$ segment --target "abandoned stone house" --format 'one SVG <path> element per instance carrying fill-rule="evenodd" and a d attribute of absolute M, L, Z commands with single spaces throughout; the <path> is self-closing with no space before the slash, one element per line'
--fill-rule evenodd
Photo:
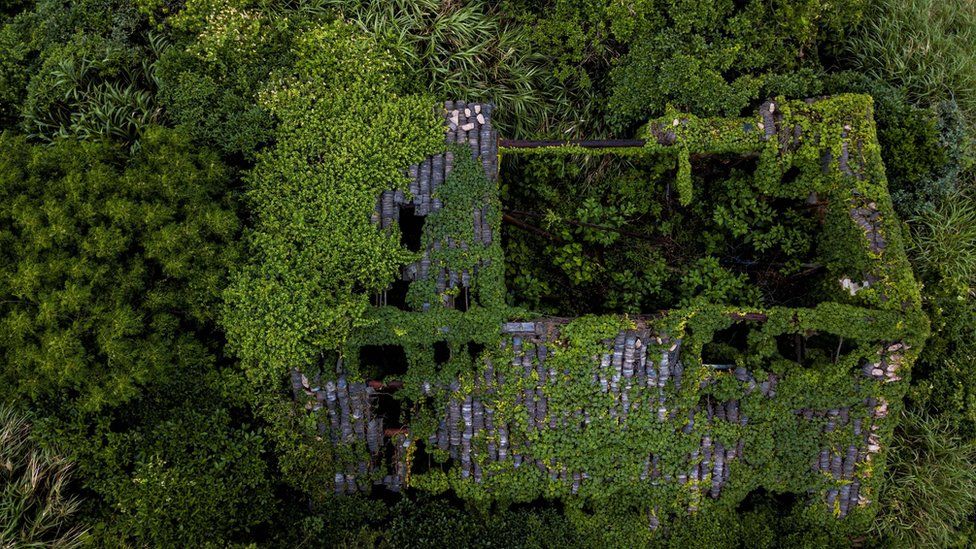
<path fill-rule="evenodd" d="M 319 418 L 321 434 L 337 444 L 361 444 L 369 455 L 335 472 L 335 492 L 356 493 L 378 486 L 397 491 L 410 487 L 414 462 L 435 451 L 449 458 L 445 463 L 458 482 L 487 484 L 500 463 L 509 469 L 536 468 L 567 496 L 577 495 L 604 473 L 567 467 L 571 459 L 544 459 L 514 437 L 566 430 L 583 433 L 593 422 L 611 419 L 621 424 L 638 412 L 695 441 L 682 463 L 663 464 L 658 448 L 645 448 L 633 483 L 682 485 L 690 494 L 685 508 L 693 513 L 706 498 L 718 499 L 752 452 L 747 436 L 730 441 L 725 425 L 750 426 L 751 416 L 738 399 L 701 398 L 693 405 L 675 401 L 676 393 L 693 382 L 695 390 L 715 381 L 705 375 L 689 379 L 688 368 L 709 369 L 735 380 L 743 395 L 776 405 L 780 384 L 789 381 L 790 372 L 756 374 L 739 364 L 704 362 L 699 345 L 690 350 L 682 333 L 669 333 L 669 328 L 652 317 L 639 317 L 614 337 L 605 340 L 603 353 L 594 357 L 592 372 L 586 382 L 610 404 L 597 408 L 582 406 L 570 416 L 550 413 L 549 391 L 566 378 L 552 366 L 552 356 L 568 345 L 562 331 L 570 319 L 509 319 L 498 324 L 497 340 L 511 362 L 505 365 L 508 377 L 487 357 L 474 356 L 474 368 L 468 380 L 420 382 L 419 394 L 442 397 L 435 430 L 420 438 L 405 424 L 385 413 L 381 401 L 409 384 L 390 374 L 382 379 L 359 379 L 338 364 L 336 371 L 311 376 L 294 370 L 291 383 L 296 394 Z M 475 242 L 435 241 L 430 250 L 419 247 L 424 218 L 444 206 L 437 191 L 448 179 L 457 160 L 449 150 L 408 168 L 409 191 L 387 190 L 378 197 L 372 221 L 383 230 L 399 225 L 406 246 L 420 252 L 420 260 L 403 268 L 401 280 L 373 300 L 376 307 L 398 307 L 406 315 L 424 315 L 439 307 L 464 312 L 477 305 L 476 281 L 487 272 L 481 264 L 469 270 L 432 265 L 429 253 L 438 247 L 461 248 L 493 245 L 500 237 L 488 219 L 488 205 L 470 212 Z M 809 470 L 825 480 L 811 489 L 839 518 L 870 503 L 873 496 L 863 487 L 865 466 L 883 450 L 882 435 L 891 403 L 886 393 L 867 389 L 858 396 L 841 398 L 835 406 L 791 409 L 791 422 L 815 424 L 819 439 L 808 458 Z M 492 105 L 448 101 L 443 108 L 447 144 L 467 144 L 490 181 L 498 181 L 500 141 L 491 125 Z M 910 344 L 900 338 L 882 338 L 874 343 L 874 359 L 859 361 L 856 376 L 884 387 L 898 382 L 909 364 Z M 864 232 L 866 253 L 877 255 L 886 252 L 885 230 L 877 202 L 855 194 L 849 206 L 850 221 Z M 758 141 L 779 140 L 781 149 L 799 145 L 800 129 L 787 126 L 773 101 L 761 105 L 754 129 L 743 123 L 735 127 Z M 822 155 L 823 167 L 854 178 L 864 177 L 856 165 L 862 144 L 847 141 L 849 126 L 839 130 L 842 139 L 839 154 L 829 151 Z M 881 285 L 887 277 L 880 271 L 838 277 L 838 290 L 855 298 L 865 288 Z M 417 280 L 435 281 L 436 296 L 413 311 L 403 303 L 408 285 Z M 646 129 L 646 139 L 668 147 L 677 141 L 672 127 L 653 122 Z M 745 326 L 764 323 L 769 316 L 761 312 L 730 312 L 734 325 Z M 499 411 L 501 395 L 521 412 L 517 421 Z M 843 428 L 854 437 L 840 446 L 831 437 Z M 647 523 L 655 529 L 662 519 L 652 512 Z M 852 386 L 863 382 L 852 376 Z"/>

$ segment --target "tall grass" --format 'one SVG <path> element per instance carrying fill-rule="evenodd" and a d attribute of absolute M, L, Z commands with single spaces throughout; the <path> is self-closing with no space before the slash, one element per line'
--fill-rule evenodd
<path fill-rule="evenodd" d="M 854 68 L 876 78 L 905 86 L 915 100 L 925 103 L 932 103 L 940 100 L 955 99 L 972 123 L 976 118 L 976 3 L 972 0 L 875 0 L 864 16 L 861 28 L 850 36 L 846 48 Z"/>
<path fill-rule="evenodd" d="M 84 540 L 85 529 L 75 524 L 73 519 L 80 505 L 79 500 L 68 495 L 72 469 L 70 464 L 62 458 L 40 449 L 32 439 L 30 423 L 8 408 L 0 405 L 0 548 L 43 547 L 71 548 L 81 546 Z"/>
<path fill-rule="evenodd" d="M 921 270 L 924 277 L 933 276 L 939 279 L 962 284 L 971 287 L 976 286 L 976 200 L 966 194 L 958 193 L 940 202 L 938 206 L 924 209 L 911 220 L 912 229 L 912 251 L 917 265 Z"/>
<path fill-rule="evenodd" d="M 965 541 L 960 531 L 976 510 L 976 442 L 962 439 L 944 421 L 919 413 L 905 411 L 889 451 L 886 480 L 879 497 L 879 516 L 874 526 L 875 532 L 887 545 L 898 547 L 960 547 Z"/>

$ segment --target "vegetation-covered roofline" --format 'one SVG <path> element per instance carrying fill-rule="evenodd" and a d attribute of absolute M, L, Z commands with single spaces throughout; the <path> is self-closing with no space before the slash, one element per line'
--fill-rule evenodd
<path fill-rule="evenodd" d="M 674 163 L 681 203 L 707 199 L 692 187 L 692 162 L 700 155 L 758 156 L 753 182 L 768 196 L 814 201 L 824 209 L 824 233 L 820 259 L 834 285 L 828 299 L 813 308 L 742 308 L 700 301 L 649 317 L 609 315 L 549 320 L 505 304 L 495 158 L 488 107 L 449 102 L 444 112 L 449 150 L 409 170 L 413 184 L 378 199 L 375 221 L 390 230 L 403 215 L 425 216 L 418 263 L 405 268 L 406 302 L 392 307 L 386 294 L 377 300 L 367 327 L 355 332 L 330 369 L 293 379 L 296 393 L 310 396 L 309 409 L 319 410 L 322 428 L 350 457 L 336 476 L 337 491 L 359 491 L 376 482 L 398 490 L 406 486 L 437 492 L 450 489 L 472 502 L 523 501 L 558 496 L 585 514 L 611 508 L 633 511 L 654 527 L 668 514 L 737 505 L 752 489 L 821 494 L 812 500 L 837 516 L 869 520 L 880 477 L 876 469 L 884 442 L 890 434 L 889 409 L 900 407 L 905 377 L 929 330 L 888 195 L 868 96 L 847 95 L 808 101 L 768 100 L 752 118 L 702 118 L 671 112 L 641 129 L 642 146 L 611 147 L 583 142 L 525 147 L 526 143 L 497 140 L 498 154 L 592 154 L 655 155 Z M 394 418 L 382 401 L 390 397 L 400 403 Z M 419 443 L 428 459 L 417 461 Z"/>

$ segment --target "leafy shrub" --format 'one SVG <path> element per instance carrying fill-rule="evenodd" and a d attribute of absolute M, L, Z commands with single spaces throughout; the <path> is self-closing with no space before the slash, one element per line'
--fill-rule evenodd
<path fill-rule="evenodd" d="M 390 526 L 388 538 L 393 547 L 409 547 L 416 548 L 440 546 L 447 538 L 460 547 L 473 547 L 477 545 L 480 533 L 475 522 L 470 515 L 439 500 L 434 500 L 424 505 L 413 505 L 408 501 L 401 502 L 394 511 L 394 518 Z"/>
<path fill-rule="evenodd" d="M 227 155 L 242 157 L 250 161 L 262 146 L 271 140 L 273 123 L 271 115 L 258 100 L 257 96 L 272 71 L 291 65 L 291 35 L 301 24 L 301 18 L 275 14 L 250 6 L 251 2 L 190 0 L 167 20 L 178 43 L 163 54 L 158 65 L 159 84 L 159 100 L 165 108 L 168 119 L 187 132 L 195 141 L 216 149 Z"/>
<path fill-rule="evenodd" d="M 13 25 L 8 24 L 0 26 L 0 128 L 15 126 L 20 108 L 26 94 L 26 89 L 29 78 L 29 72 L 26 66 L 28 61 L 29 49 Z"/>
<path fill-rule="evenodd" d="M 517 13 L 527 12 L 522 21 L 530 30 L 534 49 L 546 54 L 546 67 L 554 76 L 557 82 L 553 90 L 558 92 L 565 106 L 551 111 L 552 136 L 581 138 L 604 135 L 608 132 L 606 121 L 606 99 L 610 85 L 609 73 L 612 66 L 626 50 L 626 46 L 615 39 L 611 30 L 612 23 L 607 2 L 600 0 L 555 0 L 547 2 L 524 2 L 517 9 L 511 8 L 505 11 Z"/>
<path fill-rule="evenodd" d="M 14 16 L 21 11 L 28 7 L 30 3 L 29 0 L 10 0 L 0 7 L 0 23 L 4 22 L 7 18 Z"/>
<path fill-rule="evenodd" d="M 216 149 L 227 155 L 236 155 L 251 159 L 260 148 L 271 139 L 273 124 L 271 116 L 256 101 L 257 90 L 261 81 L 260 71 L 269 68 L 262 65 L 240 68 L 226 74 L 192 55 L 174 48 L 162 56 L 159 66 L 160 87 L 159 101 L 164 106 L 167 118 L 187 133 L 197 142 Z"/>
<path fill-rule="evenodd" d="M 884 81 L 904 85 L 910 92 L 913 100 L 931 104 L 942 100 L 955 99 L 972 123 L 976 114 L 976 6 L 968 0 L 874 0 L 866 12 L 861 28 L 851 34 L 846 47 L 850 62 L 854 69 Z"/>
<path fill-rule="evenodd" d="M 0 547 L 80 547 L 85 539 L 86 529 L 76 522 L 81 503 L 80 499 L 69 495 L 72 488 L 72 464 L 56 454 L 40 448 L 31 435 L 31 424 L 6 405 L 0 405 Z"/>
<path fill-rule="evenodd" d="M 722 267 L 717 259 L 713 257 L 706 257 L 696 261 L 681 279 L 681 286 L 682 304 L 689 304 L 696 300 L 703 300 L 710 303 L 725 303 L 748 306 L 758 306 L 761 301 L 759 290 L 749 284 L 748 276 L 743 273 L 734 273 Z"/>
<path fill-rule="evenodd" d="M 33 11 L 20 14 L 30 23 L 30 41 L 37 50 L 42 52 L 50 48 L 67 43 L 74 37 L 80 35 L 101 37 L 114 43 L 132 46 L 139 44 L 142 33 L 145 29 L 145 17 L 139 13 L 134 3 L 129 0 L 38 0 L 33 3 Z"/>
<path fill-rule="evenodd" d="M 911 411 L 904 413 L 889 451 L 886 473 L 886 481 L 879 495 L 879 514 L 874 530 L 883 540 L 895 546 L 928 547 L 945 547 L 966 545 L 969 541 L 959 531 L 976 510 L 976 445 L 971 441 L 964 441 L 943 422 L 920 413 Z"/>
<path fill-rule="evenodd" d="M 64 445 L 77 467 L 78 479 L 84 488 L 97 495 L 86 508 L 95 545 L 172 546 L 220 545 L 257 538 L 277 504 L 272 494 L 273 470 L 267 458 L 262 426 L 255 422 L 229 375 L 213 362 L 173 372 L 168 380 L 149 385 L 142 396 L 120 406 L 89 412 L 60 400 L 43 407 L 45 416 L 37 421 L 37 433 L 45 443 Z"/>
<path fill-rule="evenodd" d="M 0 29 L 0 123 L 13 126 L 28 97 L 28 87 L 36 79 L 32 92 L 34 97 L 27 114 L 32 119 L 25 124 L 27 131 L 49 138 L 63 126 L 68 134 L 74 123 L 99 136 L 110 132 L 98 132 L 98 122 L 113 124 L 116 130 L 128 121 L 145 117 L 144 111 L 150 111 L 145 90 L 150 90 L 141 72 L 153 58 L 146 49 L 143 18 L 128 0 L 39 0 L 6 21 Z M 129 114 L 134 106 L 138 114 Z M 83 120 L 71 120 L 74 115 Z"/>
<path fill-rule="evenodd" d="M 678 208 L 673 202 L 673 159 L 649 157 L 608 158 L 601 155 L 549 158 L 539 155 L 509 160 L 502 173 L 502 196 L 506 210 L 505 227 L 506 276 L 510 303 L 546 314 L 570 317 L 602 311 L 636 313 L 669 308 L 704 296 L 722 303 L 752 305 L 782 303 L 781 295 L 801 299 L 787 288 L 815 271 L 817 220 L 804 205 L 778 203 L 762 192 L 749 172 L 736 167 L 703 165 L 694 185 L 708 200 L 698 200 L 688 208 Z M 731 174 L 727 177 L 714 176 L 714 171 Z"/>
<path fill-rule="evenodd" d="M 354 495 L 332 495 L 324 500 L 312 505 L 296 496 L 279 502 L 275 524 L 279 525 L 268 545 L 276 547 L 305 547 L 310 546 L 333 547 L 384 547 L 381 542 L 392 505 L 379 499 Z"/>
<path fill-rule="evenodd" d="M 88 410 L 121 403 L 135 396 L 146 383 L 165 378 L 174 368 L 188 368 L 207 362 L 210 351 L 193 330 L 211 330 L 214 304 L 227 267 L 234 258 L 239 219 L 226 193 L 226 171 L 211 153 L 191 151 L 185 138 L 171 131 L 158 129 L 146 133 L 142 150 L 127 164 L 119 149 L 104 143 L 57 141 L 51 146 L 31 146 L 22 138 L 0 135 L 0 256 L 7 267 L 0 273 L 0 353 L 2 393 L 6 398 L 66 396 Z"/>
<path fill-rule="evenodd" d="M 946 356 L 933 355 L 938 357 L 936 364 L 930 368 L 931 372 L 924 372 L 925 380 L 920 384 L 928 389 L 923 394 L 925 398 L 920 400 L 929 412 L 948 424 L 967 440 L 976 439 L 976 359 L 970 346 L 970 342 L 965 342 L 964 348 Z M 967 318 L 969 335 L 972 336 L 973 318 L 972 314 Z"/>
<path fill-rule="evenodd" d="M 103 417 L 96 421 L 96 430 L 108 443 L 77 442 L 87 458 L 84 466 L 97 480 L 90 485 L 101 493 L 110 507 L 102 536 L 111 539 L 131 539 L 141 545 L 162 546 L 198 546 L 202 544 L 249 539 L 248 533 L 268 519 L 275 504 L 272 494 L 268 468 L 263 456 L 265 445 L 262 430 L 249 423 L 247 414 L 220 398 L 220 380 L 210 373 L 184 372 L 179 381 L 154 387 L 167 396 L 145 398 L 139 403 L 112 413 L 116 423 L 127 416 L 131 427 L 123 432 L 114 432 Z"/>

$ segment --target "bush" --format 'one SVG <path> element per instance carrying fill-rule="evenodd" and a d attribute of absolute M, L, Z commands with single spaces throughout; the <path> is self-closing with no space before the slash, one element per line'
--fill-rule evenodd
<path fill-rule="evenodd" d="M 177 44 L 162 55 L 158 67 L 160 103 L 165 107 L 167 119 L 187 132 L 194 141 L 216 149 L 224 154 L 252 161 L 256 153 L 272 138 L 273 122 L 271 115 L 258 100 L 258 95 L 272 71 L 292 65 L 290 48 L 293 34 L 302 23 L 248 6 L 249 2 L 213 1 L 188 1 L 183 9 L 169 18 Z"/>
<path fill-rule="evenodd" d="M 0 124 L 14 126 L 30 93 L 33 97 L 27 108 L 28 119 L 23 126 L 28 130 L 47 140 L 60 131 L 74 136 L 90 134 L 106 136 L 135 121 L 155 115 L 151 102 L 151 77 L 144 72 L 153 59 L 151 43 L 147 43 L 143 18 L 128 0 L 39 0 L 6 21 L 0 16 L 0 111 Z M 104 131 L 98 124 L 108 124 Z"/>
<path fill-rule="evenodd" d="M 88 460 L 82 466 L 93 480 L 89 485 L 104 497 L 106 505 L 101 537 L 108 539 L 129 539 L 143 546 L 199 546 L 203 544 L 250 540 L 252 532 L 269 518 L 276 503 L 272 494 L 268 466 L 264 460 L 265 445 L 263 433 L 243 409 L 231 407 L 221 396 L 219 377 L 202 372 L 186 372 L 178 382 L 153 388 L 165 396 L 144 398 L 141 402 L 116 411 L 109 416 L 117 424 L 126 418 L 130 426 L 124 431 L 117 431 L 103 418 L 96 419 L 96 443 L 87 441 L 76 431 L 78 452 Z"/>
<path fill-rule="evenodd" d="M 6 398 L 28 398 L 37 402 L 49 397 L 66 398 L 87 411 L 122 403 L 137 395 L 144 385 L 164 379 L 177 368 L 191 369 L 210 362 L 206 333 L 212 329 L 213 309 L 228 265 L 234 260 L 239 224 L 234 206 L 227 194 L 225 169 L 211 153 L 191 151 L 184 136 L 159 128 L 146 134 L 141 151 L 128 163 L 120 150 L 108 144 L 58 141 L 51 146 L 30 146 L 24 139 L 5 134 L 0 137 L 0 255 L 6 268 L 0 272 L 0 395 Z"/>
<path fill-rule="evenodd" d="M 63 444 L 76 464 L 82 486 L 97 496 L 86 509 L 96 546 L 123 544 L 158 547 L 220 545 L 257 539 L 277 504 L 272 493 L 272 468 L 266 460 L 265 438 L 261 424 L 255 421 L 234 386 L 233 377 L 222 374 L 212 362 L 195 369 L 174 372 L 170 380 L 150 385 L 143 396 L 118 407 L 91 413 L 69 405 L 48 411 L 37 423 L 37 434 L 47 444 Z"/>
<path fill-rule="evenodd" d="M 947 356 L 937 356 L 937 361 L 926 375 L 925 381 L 921 384 L 927 391 L 916 391 L 924 395 L 924 399 L 920 399 L 925 405 L 926 410 L 948 424 L 967 440 L 976 439 L 976 358 L 968 347 Z M 968 325 L 972 336 L 973 317 L 970 316 Z"/>
<path fill-rule="evenodd" d="M 75 520 L 82 502 L 74 496 L 70 496 L 73 472 L 71 463 L 54 453 L 40 448 L 31 435 L 31 424 L 6 405 L 0 405 L 0 547 L 56 547 L 69 548 L 80 547 L 86 538 L 86 529 Z"/>
<path fill-rule="evenodd" d="M 28 61 L 29 49 L 22 41 L 21 37 L 13 25 L 8 24 L 0 26 L 0 129 L 15 126 L 20 108 L 26 94 L 26 89 L 29 78 L 29 72 L 26 66 Z"/>
<path fill-rule="evenodd" d="M 879 495 L 879 515 L 873 531 L 885 542 L 897 547 L 940 547 L 963 546 L 973 542 L 960 531 L 976 511 L 976 444 L 972 441 L 964 441 L 943 422 L 918 412 L 904 413 L 888 453 L 886 481 Z"/>
<path fill-rule="evenodd" d="M 43 62 L 35 75 L 31 78 L 22 114 L 24 129 L 33 137 L 47 142 L 57 138 L 91 139 L 108 138 L 130 144 L 135 143 L 144 129 L 160 119 L 160 111 L 154 97 L 157 81 L 155 77 L 155 60 L 167 46 L 166 41 L 158 37 L 150 41 L 151 47 L 146 49 L 126 47 L 98 37 L 79 35 L 63 46 L 52 47 L 43 53 Z"/>

